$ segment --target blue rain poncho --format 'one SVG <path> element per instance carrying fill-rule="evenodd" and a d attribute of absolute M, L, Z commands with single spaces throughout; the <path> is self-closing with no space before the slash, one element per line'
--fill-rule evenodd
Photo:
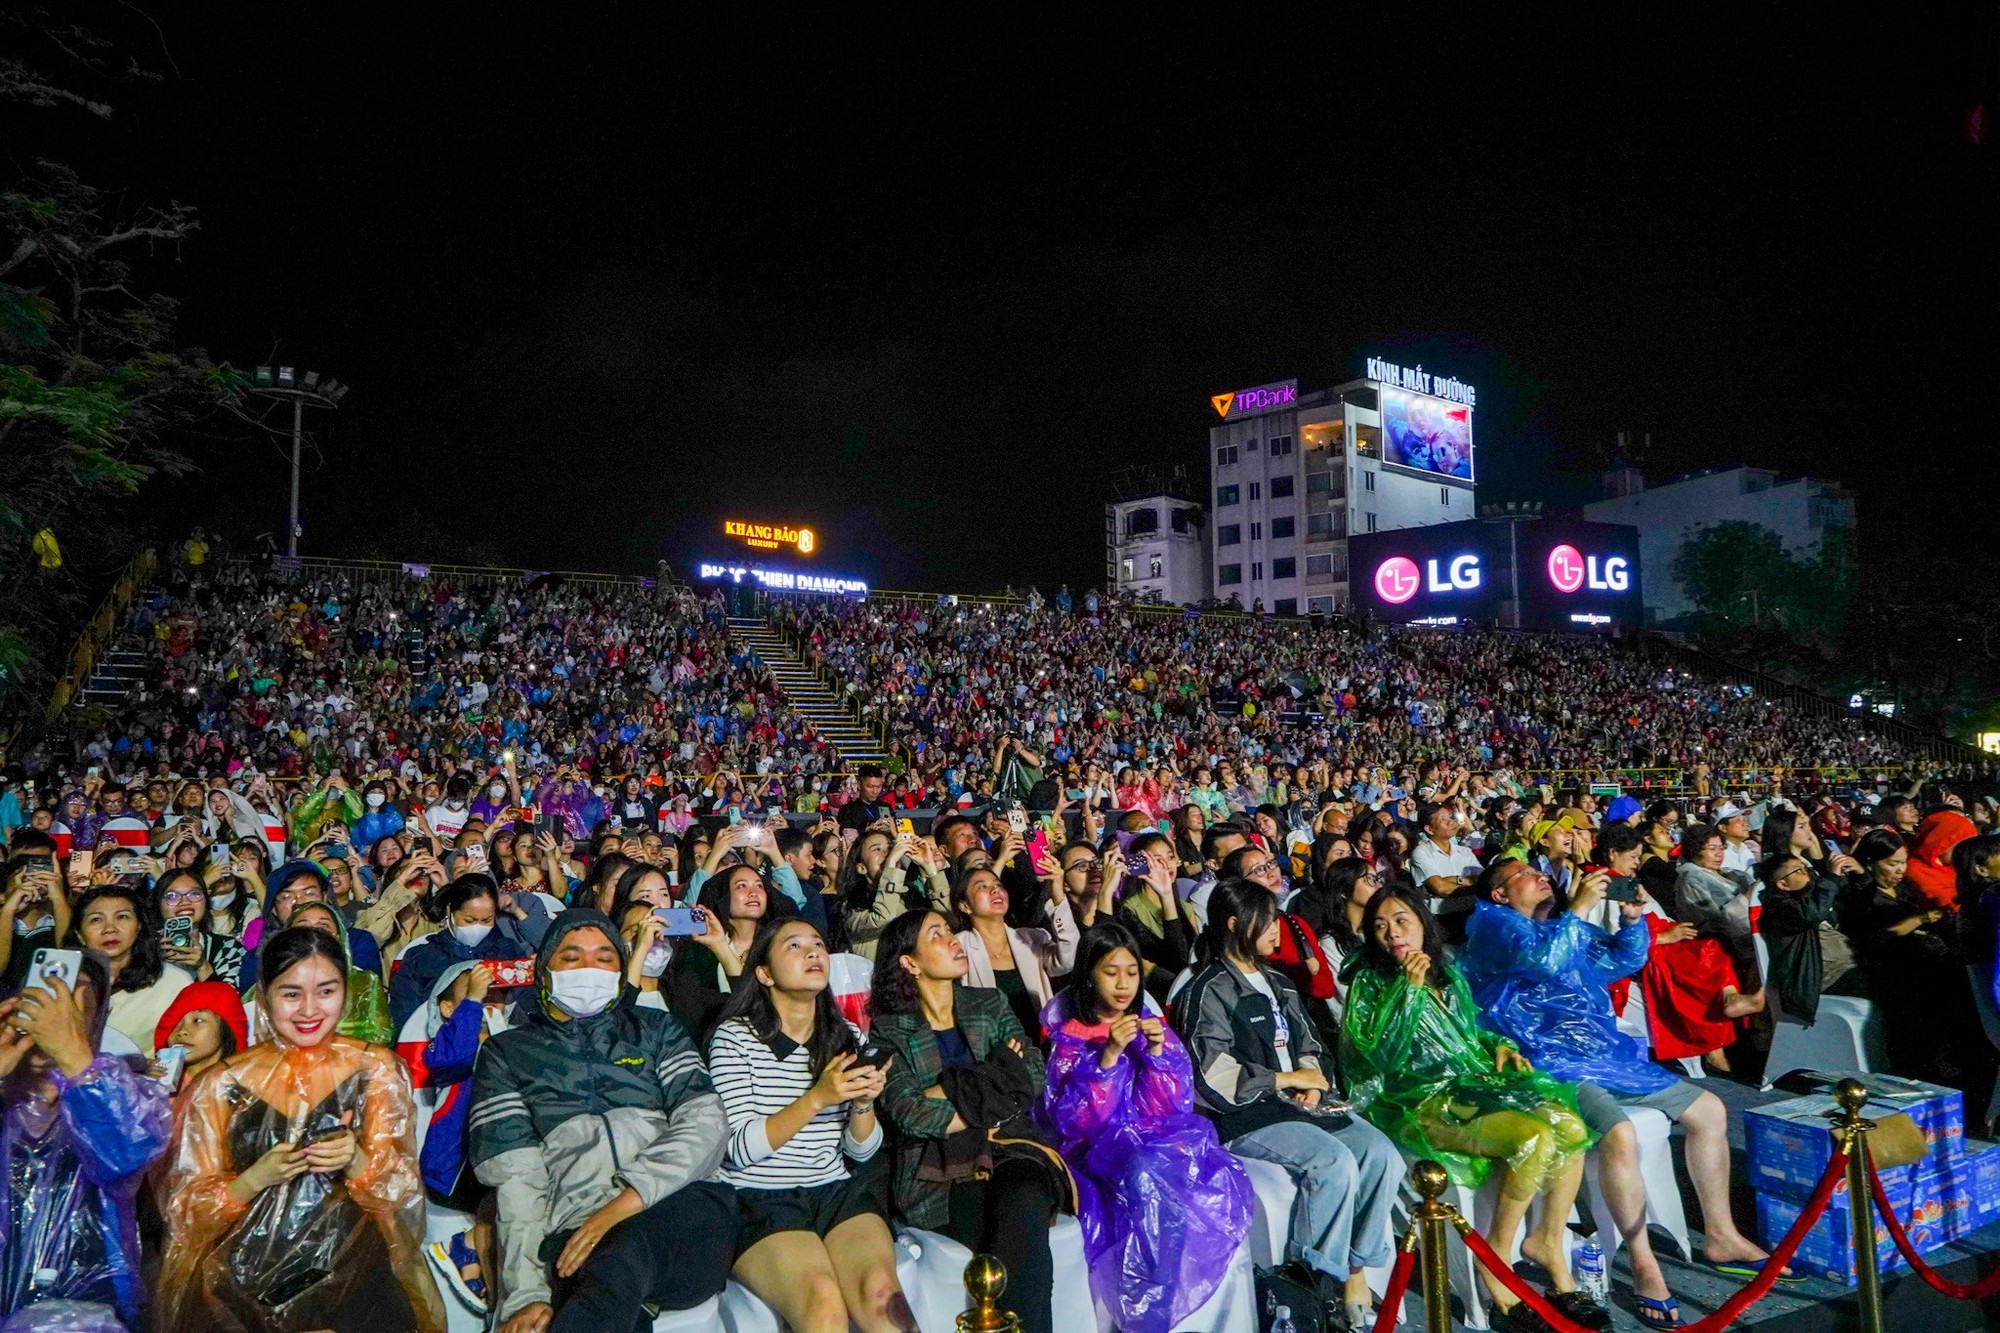
<path fill-rule="evenodd" d="M 1650 948 L 1650 932 L 1643 916 L 1627 923 L 1615 936 L 1567 911 L 1543 922 L 1492 901 L 1477 902 L 1457 963 L 1487 1024 L 1506 1035 L 1539 1069 L 1569 1083 L 1589 1082 L 1622 1096 L 1643 1096 L 1672 1086 L 1677 1076 L 1650 1061 L 1645 1046 L 1618 1030 L 1606 987 L 1644 967 Z"/>

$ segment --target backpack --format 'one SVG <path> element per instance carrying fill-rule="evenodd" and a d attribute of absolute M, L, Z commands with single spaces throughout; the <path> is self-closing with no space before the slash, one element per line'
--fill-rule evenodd
<path fill-rule="evenodd" d="M 1315 1291 L 1299 1283 L 1278 1268 L 1260 1269 L 1255 1272 L 1255 1282 L 1259 1329 L 1267 1333 L 1275 1326 L 1278 1306 L 1289 1308 L 1292 1326 L 1299 1333 L 1330 1333 L 1321 1304 Z"/>

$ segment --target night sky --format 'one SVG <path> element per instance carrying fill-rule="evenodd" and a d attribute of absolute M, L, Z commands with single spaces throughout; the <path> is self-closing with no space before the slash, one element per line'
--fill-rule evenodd
<path fill-rule="evenodd" d="M 821 565 L 890 586 L 962 589 L 1102 580 L 1102 504 L 1121 465 L 1201 460 L 1213 393 L 1297 375 L 1309 389 L 1353 377 L 1371 352 L 1477 385 L 1481 499 L 1588 500 L 1613 431 L 1652 432 L 1652 475 L 1738 461 L 1830 477 L 1857 490 L 1868 557 L 1904 560 L 1936 536 L 1990 531 L 1990 492 L 1955 481 L 1994 457 L 1998 146 L 1967 143 L 1966 109 L 1994 92 L 1993 4 L 1868 9 L 1806 5 L 1515 7 L 1468 19 L 1469 6 L 1168 10 L 1085 28 L 1069 17 L 954 18 L 938 35 L 744 10 L 733 27 L 689 28 L 684 5 L 489 6 L 448 24 L 417 4 L 386 24 L 349 5 L 162 7 L 154 30 L 115 6 L 104 24 L 170 77 L 157 86 L 112 88 L 116 121 L 10 110 L 0 144 L 16 165 L 45 152 L 131 200 L 181 198 L 201 208 L 203 231 L 147 275 L 182 301 L 182 340 L 246 367 L 271 359 L 329 372 L 354 386 L 340 413 L 315 419 L 305 507 L 307 554 L 349 554 L 419 512 L 448 538 L 533 567 L 631 570 L 728 549 L 716 531 L 724 515 L 811 522 L 824 535 Z M 279 452 L 226 421 L 186 442 L 203 476 L 159 489 L 134 520 L 172 535 L 198 519 L 241 539 L 280 528 L 288 472 Z"/>

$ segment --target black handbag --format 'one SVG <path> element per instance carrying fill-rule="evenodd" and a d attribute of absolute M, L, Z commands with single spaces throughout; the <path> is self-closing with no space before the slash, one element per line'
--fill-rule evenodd
<path fill-rule="evenodd" d="M 1280 1268 L 1256 1269 L 1255 1278 L 1259 1329 L 1267 1333 L 1276 1327 L 1279 1308 L 1287 1308 L 1292 1326 L 1299 1333 L 1329 1333 L 1323 1308 L 1315 1291 L 1301 1284 Z"/>

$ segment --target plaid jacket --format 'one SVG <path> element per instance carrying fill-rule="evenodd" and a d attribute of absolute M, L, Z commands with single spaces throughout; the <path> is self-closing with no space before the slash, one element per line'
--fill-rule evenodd
<path fill-rule="evenodd" d="M 898 1212 L 913 1226 L 937 1231 L 948 1222 L 948 1202 L 945 1189 L 918 1181 L 918 1169 L 927 1144 L 944 1139 L 955 1112 L 950 1101 L 926 1096 L 924 1090 L 938 1084 L 944 1066 L 938 1041 L 919 1009 L 875 1017 L 869 1035 L 894 1051 L 880 1107 L 894 1133 L 895 1153 L 894 1200 Z M 1039 1099 L 1047 1080 L 1040 1050 L 1022 1031 L 1004 995 L 997 989 L 960 987 L 954 998 L 956 1026 L 976 1059 L 985 1060 L 989 1052 L 1012 1039 L 1020 1042 Z"/>

